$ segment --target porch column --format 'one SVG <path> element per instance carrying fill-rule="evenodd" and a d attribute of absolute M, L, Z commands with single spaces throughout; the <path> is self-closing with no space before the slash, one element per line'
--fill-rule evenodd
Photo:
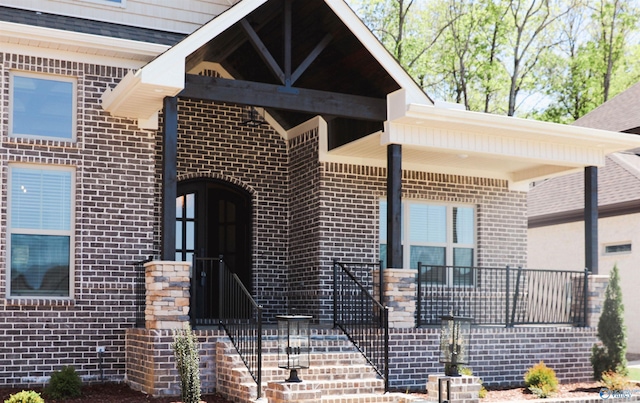
<path fill-rule="evenodd" d="M 165 97 L 163 107 L 163 149 L 162 172 L 162 199 L 161 248 L 161 260 L 166 261 L 174 261 L 176 253 L 175 243 L 176 225 L 177 170 L 177 136 L 178 126 L 177 97 Z"/>
<path fill-rule="evenodd" d="M 599 168 L 592 166 L 585 168 L 585 208 L 584 212 L 585 234 L 585 267 L 590 270 L 592 274 L 597 275 L 598 273 L 598 186 L 597 173 Z"/>
<path fill-rule="evenodd" d="M 387 152 L 388 163 L 387 174 L 387 268 L 403 268 L 403 263 L 401 237 L 401 206 L 402 198 L 401 194 L 402 190 L 402 150 L 401 145 L 395 144 L 389 144 Z"/>

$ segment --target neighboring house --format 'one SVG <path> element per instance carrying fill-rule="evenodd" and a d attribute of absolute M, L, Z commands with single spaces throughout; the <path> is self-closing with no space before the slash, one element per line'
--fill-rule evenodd
<path fill-rule="evenodd" d="M 636 136 L 471 112 L 434 104 L 342 0 L 244 0 L 239 2 L 183 1 L 177 10 L 172 1 L 12 0 L 0 7 L 1 141 L 0 264 L 0 385 L 38 384 L 63 365 L 74 365 L 85 379 L 97 379 L 101 367 L 109 380 L 124 380 L 153 394 L 170 391 L 170 330 L 192 319 L 205 343 L 206 354 L 216 356 L 215 341 L 225 336 L 216 326 L 222 303 L 215 279 L 198 266 L 189 270 L 193 258 L 223 257 L 263 309 L 267 323 L 283 312 L 308 313 L 321 328 L 334 323 L 333 261 L 372 262 L 385 257 L 383 302 L 391 308 L 389 380 L 393 388 L 423 389 L 429 373 L 439 372 L 437 328 L 416 326 L 416 263 L 429 265 L 423 279 L 455 291 L 491 287 L 490 279 L 470 276 L 469 266 L 488 268 L 527 264 L 526 193 L 530 183 L 588 166 L 603 166 L 607 154 L 640 146 Z M 596 337 L 593 327 L 476 327 L 470 365 L 489 384 L 520 383 L 525 369 L 541 360 L 555 367 L 562 380 L 584 380 L 590 376 L 589 349 Z M 147 265 L 144 328 L 136 328 L 136 263 L 151 257 Z M 215 387 L 214 365 L 207 360 L 205 390 Z M 180 273 L 175 281 L 168 267 Z M 105 346 L 104 358 L 95 348 Z M 462 284 L 454 275 L 466 275 Z"/>
<path fill-rule="evenodd" d="M 640 225 L 640 156 L 636 148 L 626 152 L 614 153 L 607 158 L 606 165 L 598 170 L 598 274 L 607 276 L 615 264 L 620 269 L 621 285 L 625 307 L 625 324 L 627 328 L 628 353 L 640 355 L 640 314 L 637 310 L 638 298 L 635 294 L 640 286 L 640 275 L 637 268 L 640 263 L 640 233 L 637 229 Z M 585 267 L 584 190 L 584 174 L 582 172 L 537 182 L 528 195 L 529 236 L 528 267 L 577 270 Z M 640 102 L 640 86 L 637 84 L 575 122 L 576 126 L 632 133 L 640 133 L 640 122 L 634 109 Z"/>

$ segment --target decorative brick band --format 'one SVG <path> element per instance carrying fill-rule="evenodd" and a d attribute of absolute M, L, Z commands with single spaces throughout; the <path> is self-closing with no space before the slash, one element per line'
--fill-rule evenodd
<path fill-rule="evenodd" d="M 145 320 L 147 329 L 180 329 L 189 319 L 190 293 L 190 262 L 153 261 L 145 264 L 146 300 Z"/>

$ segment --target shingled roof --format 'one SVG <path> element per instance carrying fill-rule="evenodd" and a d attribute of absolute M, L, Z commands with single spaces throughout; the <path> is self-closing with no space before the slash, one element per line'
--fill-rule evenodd
<path fill-rule="evenodd" d="M 637 113 L 637 109 L 640 104 L 640 82 L 631 87 L 574 122 L 573 124 L 577 126 L 621 132 L 634 133 L 640 133 L 640 114 Z"/>
<path fill-rule="evenodd" d="M 41 27 L 102 36 L 172 46 L 181 41 L 186 35 L 182 34 L 124 25 L 53 14 L 20 9 L 4 6 L 0 6 L 0 21 Z"/>
<path fill-rule="evenodd" d="M 529 226 L 533 227 L 582 220 L 584 212 L 584 172 L 548 179 L 537 184 L 528 192 L 528 206 Z M 626 153 L 614 153 L 606 158 L 606 166 L 598 169 L 598 200 L 600 216 L 605 217 L 640 210 L 640 156 L 632 152 Z"/>

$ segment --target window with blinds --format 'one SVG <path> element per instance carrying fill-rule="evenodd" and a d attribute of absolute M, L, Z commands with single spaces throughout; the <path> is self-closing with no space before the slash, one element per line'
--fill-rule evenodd
<path fill-rule="evenodd" d="M 9 200 L 9 212 L 10 290 L 10 296 L 61 297 L 70 297 L 70 273 L 72 265 L 73 225 L 73 203 L 74 171 L 68 168 L 15 165 L 10 165 Z"/>
<path fill-rule="evenodd" d="M 403 260 L 404 267 L 417 268 L 419 262 L 425 265 L 432 266 L 427 272 L 430 282 L 442 284 L 471 285 L 475 284 L 470 269 L 474 264 L 476 231 L 475 218 L 475 207 L 471 206 L 435 204 L 413 201 L 404 201 L 402 207 L 402 238 Z M 387 224 L 387 202 L 383 199 L 380 203 L 380 221 L 379 225 L 380 257 L 384 265 L 386 264 Z"/>

